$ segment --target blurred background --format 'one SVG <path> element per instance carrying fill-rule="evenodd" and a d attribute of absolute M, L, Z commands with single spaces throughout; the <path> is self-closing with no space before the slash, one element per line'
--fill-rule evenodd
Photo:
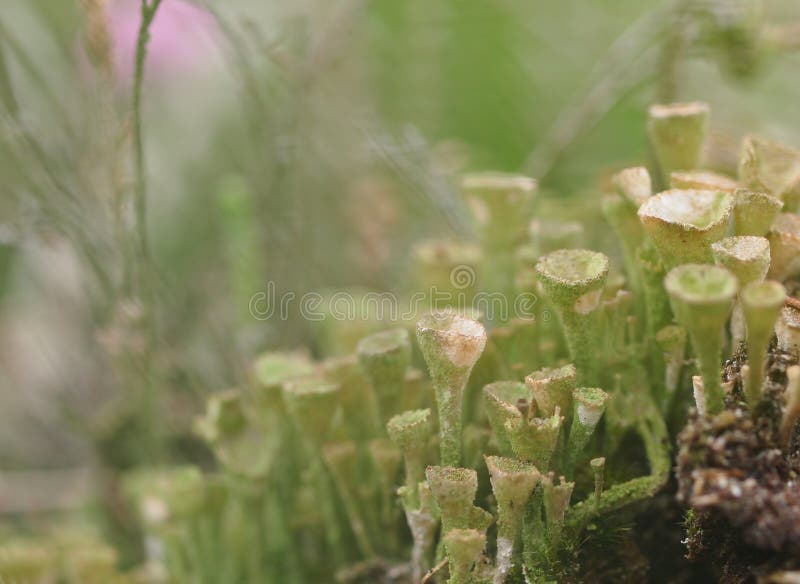
<path fill-rule="evenodd" d="M 125 469 L 158 458 L 201 461 L 208 455 L 186 435 L 208 394 L 241 383 L 253 356 L 265 350 L 302 348 L 319 357 L 348 348 L 291 310 L 285 319 L 258 320 L 251 315 L 251 299 L 273 282 L 278 293 L 350 289 L 407 292 L 415 286 L 415 245 L 424 239 L 474 237 L 457 185 L 461 173 L 472 170 L 520 171 L 540 180 L 539 217 L 584 221 L 586 245 L 615 252 L 598 210 L 607 177 L 622 166 L 646 162 L 645 110 L 654 101 L 704 100 L 712 106 L 712 138 L 707 165 L 724 173 L 734 170 L 741 136 L 751 131 L 799 147 L 800 13 L 794 0 L 737 1 L 573 0 L 337 0 L 195 2 L 164 0 L 153 23 L 141 99 L 141 126 L 135 116 L 135 52 L 141 12 L 136 0 L 3 0 L 0 16 L 0 514 L 8 518 L 72 506 L 97 484 L 93 468 Z M 165 455 L 142 445 L 143 422 L 130 412 L 142 393 L 156 399 L 169 439 Z M 143 175 L 136 166 L 137 137 L 142 139 Z"/>

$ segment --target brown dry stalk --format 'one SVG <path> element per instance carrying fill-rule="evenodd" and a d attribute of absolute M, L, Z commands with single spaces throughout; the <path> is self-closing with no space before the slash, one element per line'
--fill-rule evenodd
<path fill-rule="evenodd" d="M 85 44 L 88 56 L 95 68 L 102 73 L 106 79 L 112 79 L 114 71 L 112 53 L 112 43 L 109 31 L 106 10 L 106 0 L 79 0 L 86 17 Z"/>

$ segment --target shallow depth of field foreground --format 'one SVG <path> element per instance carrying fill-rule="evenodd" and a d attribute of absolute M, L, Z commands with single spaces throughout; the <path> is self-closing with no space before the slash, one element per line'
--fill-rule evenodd
<path fill-rule="evenodd" d="M 800 11 L 795 0 L 225 0 L 0 0 L 0 584 L 747 584 L 800 584 Z"/>

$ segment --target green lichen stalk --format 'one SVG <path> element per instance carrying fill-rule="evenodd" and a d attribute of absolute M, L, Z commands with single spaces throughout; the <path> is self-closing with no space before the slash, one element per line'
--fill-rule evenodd
<path fill-rule="evenodd" d="M 603 254 L 587 250 L 558 250 L 547 255 L 540 259 L 536 267 L 537 275 L 542 288 L 557 310 L 563 327 L 571 358 L 577 368 L 579 383 L 590 382 L 595 379 L 598 365 L 596 357 L 600 338 L 600 303 L 602 290 L 606 282 L 609 266 L 608 257 Z"/>
<path fill-rule="evenodd" d="M 588 442 L 605 410 L 606 403 L 610 397 L 607 393 L 597 388 L 577 388 L 573 394 L 574 411 L 567 444 L 566 461 L 564 467 L 568 476 L 572 476 L 576 462 Z"/>
<path fill-rule="evenodd" d="M 723 328 L 731 312 L 738 285 L 736 278 L 725 268 L 700 264 L 688 264 L 671 270 L 665 280 L 665 287 L 670 296 L 674 312 L 679 323 L 687 329 L 697 359 L 706 398 L 707 412 L 713 414 L 719 412 L 723 406 L 723 397 L 720 371 Z"/>
<path fill-rule="evenodd" d="M 404 456 L 406 480 L 405 484 L 407 496 L 411 507 L 415 509 L 419 507 L 418 492 L 418 486 L 425 478 L 426 457 L 430 433 L 430 409 L 408 411 L 393 417 L 387 425 L 390 438 L 401 450 Z"/>
<path fill-rule="evenodd" d="M 647 131 L 658 160 L 664 183 L 668 185 L 672 171 L 691 170 L 699 167 L 702 159 L 703 149 L 708 128 L 709 108 L 707 104 L 699 102 L 689 103 L 657 104 L 651 106 L 648 111 Z"/>
<path fill-rule="evenodd" d="M 429 369 L 434 388 L 438 410 L 441 458 L 441 463 L 446 466 L 459 466 L 461 459 L 461 448 L 462 404 L 464 388 L 474 365 L 485 348 L 487 336 L 484 327 L 478 322 L 453 312 L 440 312 L 427 314 L 417 324 L 417 340 Z"/>
<path fill-rule="evenodd" d="M 766 355 L 770 341 L 773 335 L 774 326 L 786 299 L 786 288 L 776 281 L 750 282 L 741 290 L 740 297 L 747 332 L 748 374 L 744 380 L 746 398 L 752 409 L 761 399 L 765 370 Z"/>
<path fill-rule="evenodd" d="M 535 180 L 526 176 L 487 172 L 466 175 L 462 181 L 462 187 L 469 207 L 478 226 L 483 254 L 481 273 L 482 289 L 503 295 L 507 300 L 513 298 L 515 287 L 516 250 L 526 240 L 528 228 L 533 212 L 533 205 L 537 184 Z"/>
<path fill-rule="evenodd" d="M 405 384 L 405 376 L 411 360 L 411 348 L 408 331 L 400 328 L 376 333 L 366 337 L 359 342 L 357 349 L 359 361 L 377 396 L 382 417 L 385 421 L 398 409 Z"/>
<path fill-rule="evenodd" d="M 537 469 L 531 464 L 512 459 L 499 457 L 484 457 L 489 472 L 492 488 L 498 507 L 498 526 L 495 572 L 492 584 L 503 584 L 512 566 L 514 546 L 527 502 L 540 480 L 540 475 Z"/>

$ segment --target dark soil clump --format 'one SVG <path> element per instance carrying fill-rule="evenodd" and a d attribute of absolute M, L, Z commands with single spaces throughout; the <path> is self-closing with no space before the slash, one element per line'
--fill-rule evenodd
<path fill-rule="evenodd" d="M 688 536 L 686 541 L 689 559 L 711 562 L 719 582 L 746 582 L 781 569 L 791 569 L 800 566 L 800 463 L 797 450 L 797 435 L 793 436 L 788 446 L 781 444 L 779 434 L 787 367 L 796 363 L 796 359 L 772 346 L 767 365 L 768 376 L 761 403 L 751 412 L 744 402 L 740 370 L 747 357 L 741 350 L 725 364 L 722 381 L 732 383 L 725 410 L 713 417 L 698 416 L 694 411 L 678 439 L 679 452 L 677 460 L 678 500 L 691 509 L 687 519 Z"/>

